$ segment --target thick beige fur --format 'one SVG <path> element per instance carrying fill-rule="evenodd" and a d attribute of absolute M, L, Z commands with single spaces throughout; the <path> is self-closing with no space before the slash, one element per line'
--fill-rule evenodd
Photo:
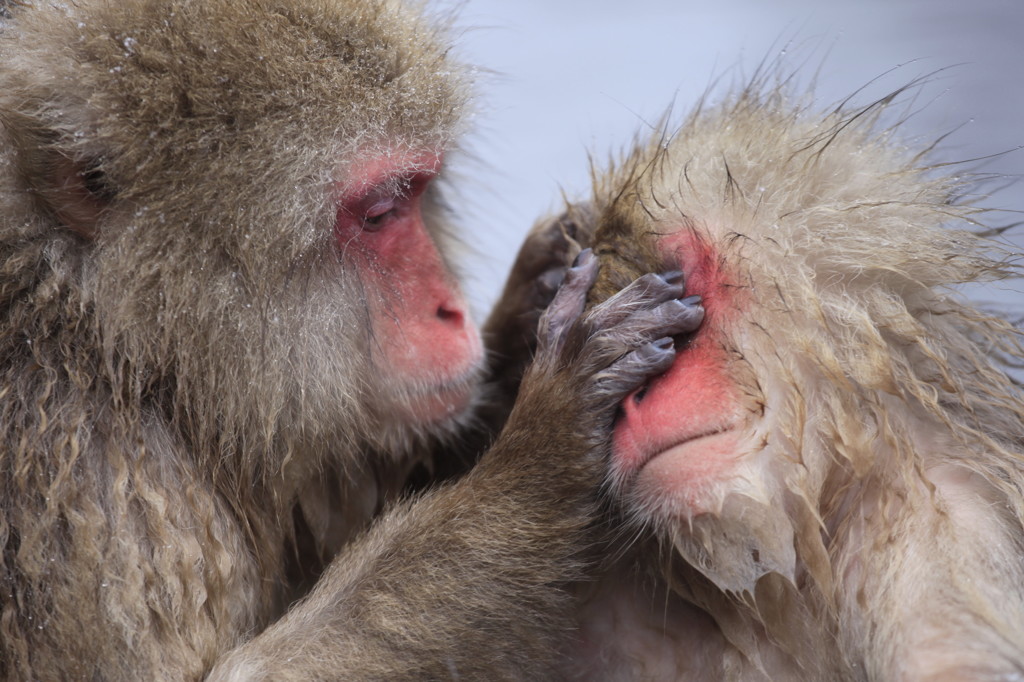
<path fill-rule="evenodd" d="M 653 135 L 596 180 L 590 228 L 605 270 L 591 297 L 600 301 L 639 272 L 668 266 L 658 247 L 662 235 L 684 232 L 713 250 L 725 276 L 714 294 L 730 304 L 709 312 L 703 331 L 727 359 L 722 370 L 736 389 L 741 439 L 737 458 L 724 473 L 687 491 L 708 513 L 694 513 L 677 497 L 651 498 L 614 479 L 611 487 L 632 519 L 655 533 L 662 550 L 649 550 L 665 567 L 659 578 L 675 593 L 650 607 L 653 618 L 669 624 L 672 601 L 680 598 L 711 616 L 700 637 L 680 638 L 676 671 L 684 679 L 858 680 L 1017 679 L 1024 674 L 1024 395 L 1001 365 L 1024 359 L 1020 329 L 964 299 L 957 286 L 1019 277 L 1020 254 L 984 237 L 986 213 L 970 166 L 937 164 L 931 146 L 904 138 L 900 92 L 860 109 L 848 104 L 820 114 L 811 97 L 796 96 L 790 83 L 775 88 L 760 76 L 753 85 L 715 104 L 704 102 L 673 132 Z M 634 661 L 621 670 L 654 670 Z"/>

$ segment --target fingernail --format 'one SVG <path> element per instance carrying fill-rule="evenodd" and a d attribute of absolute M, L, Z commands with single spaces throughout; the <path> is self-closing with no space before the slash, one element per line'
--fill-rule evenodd
<path fill-rule="evenodd" d="M 675 341 L 670 337 L 665 337 L 654 342 L 655 347 L 661 350 L 667 350 L 673 346 Z"/>
<path fill-rule="evenodd" d="M 593 249 L 587 248 L 580 252 L 574 260 L 573 267 L 576 268 L 589 263 L 594 257 L 592 250 Z"/>
<path fill-rule="evenodd" d="M 690 307 L 695 306 L 700 304 L 702 300 L 701 296 L 697 295 L 692 295 L 680 300 L 681 303 L 685 305 Z"/>
<path fill-rule="evenodd" d="M 674 270 L 665 272 L 661 276 L 667 283 L 674 284 L 682 281 L 684 277 L 684 272 L 677 270 Z"/>

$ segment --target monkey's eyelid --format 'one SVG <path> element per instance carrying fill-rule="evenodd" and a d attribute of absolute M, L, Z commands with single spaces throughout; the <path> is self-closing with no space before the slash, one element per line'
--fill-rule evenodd
<path fill-rule="evenodd" d="M 377 232 L 382 230 L 399 218 L 402 212 L 400 207 L 397 203 L 393 202 L 389 205 L 377 205 L 365 213 L 360 219 L 360 227 L 365 232 Z"/>
<path fill-rule="evenodd" d="M 395 197 L 385 197 L 377 200 L 370 204 L 363 212 L 363 221 L 369 221 L 381 218 L 396 208 L 397 200 Z"/>

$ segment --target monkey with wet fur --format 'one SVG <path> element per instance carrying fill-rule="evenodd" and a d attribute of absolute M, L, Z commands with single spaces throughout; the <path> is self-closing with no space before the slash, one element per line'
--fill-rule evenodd
<path fill-rule="evenodd" d="M 540 327 L 537 352 L 505 428 L 470 476 L 387 511 L 369 532 L 353 541 L 397 490 L 432 439 L 450 440 L 478 404 L 485 356 L 446 258 L 445 216 L 434 182 L 460 128 L 467 90 L 465 71 L 448 56 L 442 29 L 393 0 L 86 0 L 75 3 L 11 3 L 0 36 L 0 663 L 2 679 L 198 679 L 435 679 L 502 679 L 550 674 L 560 634 L 567 630 L 565 584 L 581 570 L 580 543 L 593 515 L 612 416 L 621 398 L 670 364 L 675 351 L 665 337 L 694 328 L 702 309 L 683 301 L 680 274 L 647 275 L 617 298 L 579 317 L 598 263 L 585 254 L 569 272 Z M 546 272 L 545 254 L 526 250 L 491 329 L 530 335 L 535 274 Z"/>
<path fill-rule="evenodd" d="M 609 172 L 596 174 L 594 198 L 563 217 L 603 264 L 589 302 L 603 301 L 641 272 L 659 268 L 684 270 L 689 291 L 704 298 L 706 321 L 680 349 L 672 369 L 626 400 L 614 431 L 607 488 L 626 521 L 604 582 L 589 592 L 580 613 L 580 642 L 567 654 L 567 674 L 586 680 L 1010 680 L 1024 676 L 1024 394 L 1000 367 L 1024 360 L 1019 329 L 963 300 L 956 285 L 1019 277 L 1019 255 L 979 236 L 983 210 L 971 203 L 972 177 L 926 160 L 931 150 L 902 146 L 899 127 L 881 123 L 899 93 L 859 110 L 846 105 L 818 117 L 811 102 L 761 78 L 716 106 L 700 105 L 677 130 L 641 143 Z"/>

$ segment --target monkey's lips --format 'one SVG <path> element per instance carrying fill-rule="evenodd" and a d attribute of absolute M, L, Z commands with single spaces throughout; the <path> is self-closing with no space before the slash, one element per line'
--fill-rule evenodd
<path fill-rule="evenodd" d="M 480 385 L 481 369 L 474 367 L 454 379 L 416 388 L 408 392 L 403 405 L 406 415 L 418 423 L 428 425 L 455 418 L 467 412 L 475 401 Z"/>
<path fill-rule="evenodd" d="M 666 475 L 677 473 L 685 473 L 692 476 L 700 473 L 717 471 L 724 460 L 730 460 L 738 445 L 738 435 L 733 429 L 718 429 L 688 437 L 672 446 L 651 454 L 639 467 L 641 472 L 651 469 Z"/>

